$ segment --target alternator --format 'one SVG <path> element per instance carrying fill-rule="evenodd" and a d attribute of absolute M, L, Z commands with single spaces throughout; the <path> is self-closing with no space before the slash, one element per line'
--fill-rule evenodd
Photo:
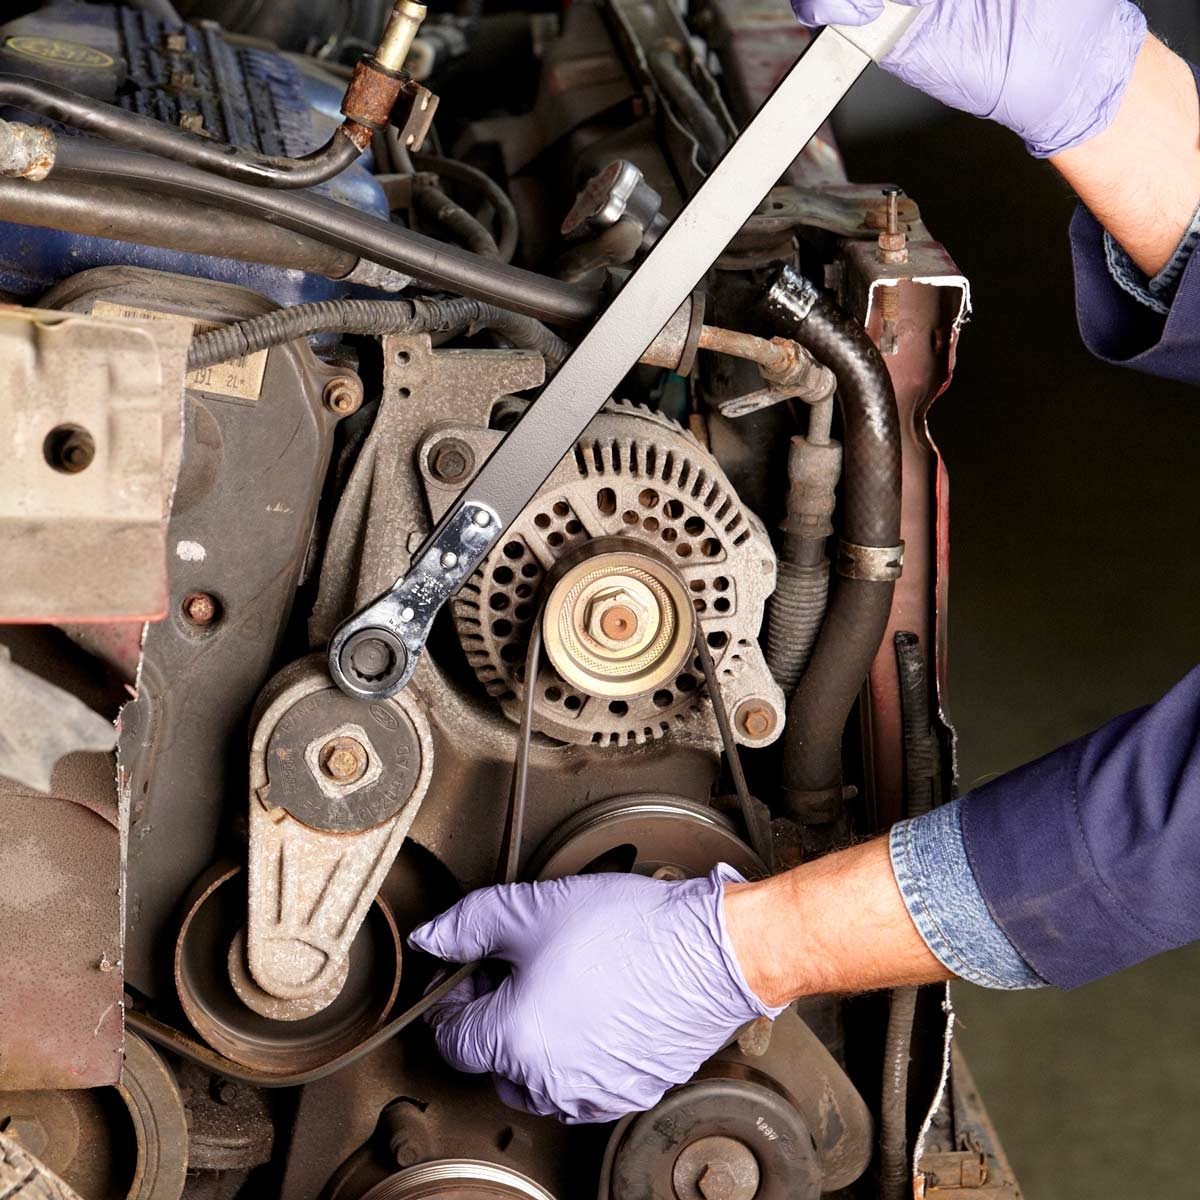
<path fill-rule="evenodd" d="M 548 604 L 547 650 L 537 682 L 533 724 L 538 731 L 562 741 L 614 746 L 657 739 L 674 730 L 715 731 L 691 640 L 697 620 L 712 653 L 738 741 L 754 747 L 769 744 L 781 733 L 785 699 L 767 669 L 757 640 L 766 600 L 775 587 L 777 560 L 759 518 L 743 506 L 718 464 L 690 434 L 650 410 L 614 401 L 600 414 L 451 605 L 453 618 L 466 655 L 483 686 L 516 721 L 529 633 L 541 599 Z M 442 427 L 427 437 L 419 450 L 419 464 L 435 520 L 502 437 L 493 429 Z"/>

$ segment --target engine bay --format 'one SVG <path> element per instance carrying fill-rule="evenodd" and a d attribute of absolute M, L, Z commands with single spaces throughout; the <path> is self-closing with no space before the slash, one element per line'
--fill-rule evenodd
<path fill-rule="evenodd" d="M 964 1063 L 950 1042 L 945 994 L 815 998 L 753 1025 L 652 1110 L 606 1126 L 568 1126 L 506 1108 L 487 1080 L 445 1066 L 421 1017 L 447 980 L 405 937 L 473 888 L 611 870 L 686 880 L 725 862 L 752 879 L 879 832 L 954 795 L 953 735 L 944 710 L 948 527 L 945 471 L 925 421 L 949 383 L 970 287 L 911 199 L 889 181 L 849 182 L 828 124 L 808 143 L 663 328 L 645 328 L 641 358 L 561 455 L 541 433 L 554 470 L 526 487 L 515 467 L 493 509 L 471 499 L 482 472 L 541 419 L 540 398 L 810 42 L 782 0 L 601 0 L 528 9 L 219 0 L 121 6 L 50 0 L 0 24 L 0 351 L 9 395 L 0 410 L 0 562 L 0 912 L 0 1195 L 150 1200 L 503 1198 L 634 1200 L 1020 1195 Z M 439 586 L 417 654 L 401 631 Z M 358 620 L 391 596 L 394 624 Z M 445 581 L 420 574 L 434 547 Z"/>

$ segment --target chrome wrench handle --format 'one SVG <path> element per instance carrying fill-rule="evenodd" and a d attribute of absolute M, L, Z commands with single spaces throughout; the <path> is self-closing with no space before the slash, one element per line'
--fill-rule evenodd
<path fill-rule="evenodd" d="M 876 21 L 861 27 L 828 27 L 820 33 L 776 88 L 517 425 L 509 432 L 414 556 L 408 571 L 385 593 L 337 627 L 329 646 L 329 669 L 339 688 L 363 700 L 391 697 L 410 681 L 437 612 L 469 577 L 581 435 L 587 425 L 823 123 L 873 59 L 880 60 L 923 13 L 923 9 L 890 2 Z"/>

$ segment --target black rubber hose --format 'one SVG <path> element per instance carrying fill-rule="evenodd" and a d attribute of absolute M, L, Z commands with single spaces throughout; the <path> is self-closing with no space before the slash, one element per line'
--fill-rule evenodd
<path fill-rule="evenodd" d="M 484 257 L 499 259 L 501 255 L 496 242 L 486 228 L 467 211 L 446 195 L 436 183 L 436 177 L 424 173 L 413 178 L 411 190 L 411 198 L 414 208 L 425 217 L 439 225 L 459 244 L 471 251 Z"/>
<path fill-rule="evenodd" d="M 257 188 L 163 159 L 109 147 L 81 138 L 62 139 L 50 178 L 122 186 L 217 206 L 270 222 L 387 267 L 416 276 L 433 287 L 473 297 L 555 324 L 578 325 L 591 321 L 605 306 L 604 294 L 481 257 L 311 193 Z"/>
<path fill-rule="evenodd" d="M 198 335 L 192 341 L 188 355 L 188 370 L 197 370 L 317 333 L 334 332 L 379 336 L 384 334 L 458 331 L 476 327 L 489 328 L 519 347 L 535 350 L 546 358 L 548 372 L 559 367 L 571 350 L 570 345 L 532 318 L 512 313 L 479 301 L 453 298 L 446 300 L 385 300 L 339 299 L 303 304 L 280 309 Z"/>
<path fill-rule="evenodd" d="M 519 223 L 516 209 L 507 193 L 486 173 L 466 163 L 435 155 L 415 153 L 410 155 L 412 164 L 417 170 L 430 172 L 472 188 L 491 203 L 495 210 L 499 233 L 496 239 L 500 255 L 506 261 L 511 261 L 519 240 Z"/>
<path fill-rule="evenodd" d="M 908 1151 L 907 1118 L 908 1082 L 912 1037 L 918 994 L 917 987 L 905 987 L 892 990 L 885 1044 L 880 1129 L 879 1200 L 903 1200 L 913 1194 Z"/>
<path fill-rule="evenodd" d="M 180 200 L 165 205 L 147 193 L 126 188 L 97 186 L 49 179 L 36 183 L 15 179 L 0 179 L 0 215 L 5 221 L 181 252 L 253 262 L 342 280 L 358 266 L 358 256 L 281 227 L 211 206 Z"/>
<path fill-rule="evenodd" d="M 663 49 L 651 56 L 650 66 L 656 80 L 663 89 L 682 118 L 695 135 L 705 154 L 707 168 L 715 165 L 729 147 L 730 138 L 709 105 L 700 94 L 671 51 Z"/>
<path fill-rule="evenodd" d="M 304 189 L 335 177 L 358 159 L 361 151 L 341 125 L 323 146 L 301 157 L 271 156 L 213 140 L 53 84 L 18 75 L 0 74 L 0 104 L 38 113 L 54 121 L 119 145 L 183 163 L 225 177 L 265 188 Z"/>
<path fill-rule="evenodd" d="M 907 1120 L 909 1069 L 919 988 L 907 987 L 892 990 L 884 1053 L 880 1122 L 880 1157 L 879 1178 L 880 1200 L 903 1200 L 912 1194 Z M 920 640 L 913 632 L 897 632 L 894 639 L 898 672 L 905 773 L 904 794 L 904 815 L 911 818 L 928 812 L 941 801 L 938 743 L 933 731 L 932 699 Z"/>
<path fill-rule="evenodd" d="M 763 314 L 773 332 L 795 340 L 834 372 L 843 419 L 844 469 L 843 539 L 862 547 L 894 548 L 900 541 L 901 450 L 895 393 L 883 359 L 860 325 L 787 267 L 769 290 Z M 840 574 L 809 664 L 790 702 L 783 749 L 783 803 L 790 815 L 804 824 L 826 825 L 836 821 L 843 811 L 841 746 L 844 727 L 885 632 L 894 590 L 894 580 L 850 578 L 839 562 Z"/>

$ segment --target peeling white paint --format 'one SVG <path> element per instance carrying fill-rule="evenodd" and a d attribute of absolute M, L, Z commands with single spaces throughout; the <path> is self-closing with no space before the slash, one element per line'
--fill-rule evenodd
<path fill-rule="evenodd" d="M 207 556 L 207 551 L 203 545 L 194 541 L 182 540 L 177 543 L 175 551 L 177 557 L 186 562 L 204 562 Z"/>

